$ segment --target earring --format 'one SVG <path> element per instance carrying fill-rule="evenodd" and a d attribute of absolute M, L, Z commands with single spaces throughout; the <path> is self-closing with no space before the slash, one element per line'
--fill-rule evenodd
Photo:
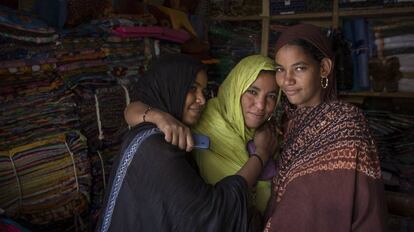
<path fill-rule="evenodd" d="M 272 119 L 273 115 L 272 115 L 266 120 L 269 121 Z"/>
<path fill-rule="evenodd" d="M 322 76 L 321 79 L 321 87 L 325 89 L 328 87 L 328 81 L 329 81 L 327 77 L 328 76 Z"/>

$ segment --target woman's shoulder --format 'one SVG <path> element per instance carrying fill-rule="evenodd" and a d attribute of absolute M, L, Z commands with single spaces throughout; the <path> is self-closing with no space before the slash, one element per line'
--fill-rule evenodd
<path fill-rule="evenodd" d="M 163 156 L 179 156 L 184 155 L 187 153 L 185 151 L 178 148 L 177 146 L 173 145 L 165 140 L 164 135 L 163 133 L 157 133 L 151 135 L 145 139 L 142 143 L 140 148 L 141 152 L 158 153 L 163 154 Z"/>
<path fill-rule="evenodd" d="M 346 102 L 345 102 L 341 100 L 336 100 L 338 101 L 333 101 L 327 104 L 331 107 L 335 109 L 339 112 L 347 112 L 360 113 L 362 112 L 361 109 L 353 104 Z"/>
<path fill-rule="evenodd" d="M 138 149 L 142 152 L 155 152 L 160 153 L 158 152 L 169 153 L 180 153 L 180 150 L 175 146 L 166 141 L 164 137 L 165 137 L 163 133 L 156 128 L 152 123 L 146 123 L 132 128 L 124 139 L 123 146 L 123 150 L 128 147 L 134 145 L 131 143 L 140 143 Z M 141 139 L 138 138 L 141 137 Z"/>
<path fill-rule="evenodd" d="M 320 120 L 330 123 L 332 129 L 335 130 L 339 128 L 343 128 L 340 130 L 345 130 L 345 128 L 353 131 L 358 130 L 367 130 L 368 126 L 367 121 L 363 112 L 360 108 L 352 104 L 341 101 L 337 101 L 333 102 L 327 103 L 320 115 L 321 116 Z"/>
<path fill-rule="evenodd" d="M 350 103 L 345 102 L 338 100 L 340 101 L 335 101 L 328 103 L 327 104 L 327 108 L 328 110 L 331 114 L 340 118 L 348 119 L 357 118 L 365 119 L 365 117 L 362 110 L 358 107 Z"/>

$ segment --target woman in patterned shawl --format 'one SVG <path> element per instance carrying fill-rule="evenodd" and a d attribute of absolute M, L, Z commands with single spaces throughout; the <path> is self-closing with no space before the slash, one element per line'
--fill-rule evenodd
<path fill-rule="evenodd" d="M 356 107 L 336 99 L 334 64 L 334 56 L 328 40 L 319 27 L 305 24 L 301 24 L 290 27 L 282 33 L 276 45 L 276 81 L 290 102 L 285 104 L 288 121 L 284 135 L 285 139 L 278 164 L 278 173 L 272 184 L 272 197 L 268 207 L 265 231 L 385 231 L 385 210 L 380 165 L 375 144 L 365 120 L 363 113 Z"/>

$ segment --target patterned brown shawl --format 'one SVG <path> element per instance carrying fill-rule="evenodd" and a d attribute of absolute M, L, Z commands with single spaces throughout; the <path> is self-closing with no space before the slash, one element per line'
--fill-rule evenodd
<path fill-rule="evenodd" d="M 341 102 L 333 101 L 329 103 L 323 103 L 317 106 L 297 109 L 288 109 L 289 124 L 281 154 L 278 163 L 278 174 L 272 181 L 272 195 L 267 212 L 267 223 L 264 231 L 385 231 L 385 202 L 380 167 L 375 144 L 371 136 L 363 114 L 357 107 Z"/>
<path fill-rule="evenodd" d="M 361 111 L 356 107 L 346 103 L 338 102 L 324 103 L 314 107 L 306 107 L 298 109 L 289 109 L 288 113 L 289 123 L 292 126 L 287 133 L 283 147 L 283 152 L 280 157 L 279 164 L 279 172 L 278 176 L 274 181 L 274 186 L 273 190 L 276 195 L 276 200 L 280 201 L 288 184 L 296 178 L 319 171 L 329 171 L 341 169 L 350 170 L 354 169 L 372 178 L 377 179 L 381 178 L 380 166 L 374 141 L 370 134 L 368 126 L 366 125 L 365 118 Z"/>

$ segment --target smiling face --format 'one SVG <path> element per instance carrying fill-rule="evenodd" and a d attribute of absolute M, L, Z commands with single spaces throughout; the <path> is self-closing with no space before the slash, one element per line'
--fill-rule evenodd
<path fill-rule="evenodd" d="M 273 111 L 276 104 L 277 96 L 277 88 L 274 76 L 271 72 L 261 72 L 258 77 L 241 96 L 241 103 L 244 120 L 246 126 L 251 129 L 256 129 L 266 121 L 271 115 Z"/>
<path fill-rule="evenodd" d="M 191 126 L 197 123 L 205 106 L 206 100 L 204 94 L 206 90 L 207 84 L 207 75 L 205 71 L 199 71 L 194 82 L 187 93 L 184 107 L 183 112 L 182 121 L 187 125 Z"/>
<path fill-rule="evenodd" d="M 325 74 L 326 72 L 318 62 L 305 52 L 300 46 L 294 45 L 286 45 L 279 49 L 276 55 L 276 79 L 277 83 L 286 95 L 290 103 L 295 105 L 299 108 L 305 106 L 314 106 L 321 103 L 321 94 L 322 90 L 321 83 L 321 76 Z"/>

